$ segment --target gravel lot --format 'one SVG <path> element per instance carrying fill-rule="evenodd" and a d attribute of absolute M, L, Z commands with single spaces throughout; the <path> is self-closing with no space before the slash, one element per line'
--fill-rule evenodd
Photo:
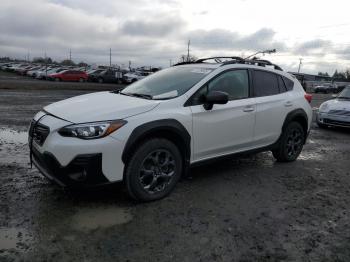
<path fill-rule="evenodd" d="M 77 83 L 58 83 L 25 79 L 6 74 L 0 74 L 0 261 L 350 261 L 350 131 L 338 129 L 321 130 L 314 124 L 307 144 L 298 161 L 286 164 L 276 163 L 269 152 L 219 162 L 191 170 L 192 179 L 183 179 L 172 194 L 164 200 L 145 204 L 138 204 L 128 199 L 121 184 L 100 191 L 70 192 L 51 184 L 34 169 L 29 169 L 27 138 L 25 131 L 32 116 L 45 105 L 69 97 L 90 92 L 120 88 L 116 85 Z M 318 107 L 322 101 L 329 99 L 331 95 L 314 95 L 313 106 Z"/>

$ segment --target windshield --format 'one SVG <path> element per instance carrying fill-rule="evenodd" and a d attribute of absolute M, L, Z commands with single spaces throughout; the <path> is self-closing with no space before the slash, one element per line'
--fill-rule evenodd
<path fill-rule="evenodd" d="M 350 99 L 350 87 L 346 87 L 338 96 L 338 98 L 345 98 Z"/>
<path fill-rule="evenodd" d="M 172 68 L 165 69 L 146 77 L 145 78 L 134 83 L 125 88 L 121 93 L 127 95 L 145 95 L 153 99 L 167 99 L 176 97 L 180 96 L 186 92 L 202 79 L 213 70 L 211 69 L 204 68 L 182 67 L 170 67 Z"/>

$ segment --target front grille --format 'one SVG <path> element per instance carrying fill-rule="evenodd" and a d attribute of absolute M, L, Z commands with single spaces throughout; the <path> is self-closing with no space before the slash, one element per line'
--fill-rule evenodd
<path fill-rule="evenodd" d="M 335 125 L 339 126 L 343 126 L 350 127 L 350 122 L 339 121 L 335 120 L 327 119 L 325 119 L 323 120 L 325 124 Z"/>
<path fill-rule="evenodd" d="M 331 110 L 327 113 L 333 115 L 347 116 L 350 116 L 350 111 L 346 110 Z"/>
<path fill-rule="evenodd" d="M 50 132 L 50 128 L 40 123 L 36 123 L 33 119 L 30 125 L 29 132 L 30 137 L 31 136 L 33 136 L 33 140 L 38 144 L 41 146 L 43 145 L 46 139 Z"/>

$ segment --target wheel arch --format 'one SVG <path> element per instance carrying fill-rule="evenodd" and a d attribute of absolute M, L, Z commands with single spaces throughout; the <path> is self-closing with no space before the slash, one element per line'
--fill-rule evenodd
<path fill-rule="evenodd" d="M 308 117 L 306 113 L 303 109 L 299 108 L 300 109 L 296 109 L 288 113 L 283 124 L 282 129 L 282 133 L 284 132 L 286 128 L 289 123 L 294 121 L 299 123 L 302 127 L 304 131 L 305 137 L 305 139 L 304 144 L 306 141 L 308 130 Z"/>
<path fill-rule="evenodd" d="M 134 129 L 129 137 L 122 154 L 122 160 L 124 164 L 127 164 L 132 154 L 136 149 L 138 145 L 149 139 L 153 137 L 159 137 L 168 139 L 174 143 L 179 149 L 183 157 L 184 163 L 184 170 L 183 175 L 186 172 L 189 166 L 191 153 L 191 137 L 189 133 L 183 125 L 178 121 L 174 119 L 164 119 L 162 120 L 158 120 L 146 123 L 139 126 Z"/>

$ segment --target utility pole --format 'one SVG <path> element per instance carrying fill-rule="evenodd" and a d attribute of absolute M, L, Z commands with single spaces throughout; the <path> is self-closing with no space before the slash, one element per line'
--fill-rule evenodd
<path fill-rule="evenodd" d="M 47 76 L 47 58 L 46 53 L 45 51 L 44 57 L 45 65 L 45 70 Z"/>
<path fill-rule="evenodd" d="M 302 60 L 304 59 L 300 58 L 299 57 L 300 63 L 299 61 L 298 73 L 300 73 L 301 66 L 302 64 Z"/>
<path fill-rule="evenodd" d="M 190 40 L 188 40 L 188 44 L 187 57 L 187 62 L 190 62 Z"/>
<path fill-rule="evenodd" d="M 129 61 L 129 69 L 131 72 L 131 61 Z"/>
<path fill-rule="evenodd" d="M 112 64 L 112 52 L 110 47 L 110 68 Z"/>
<path fill-rule="evenodd" d="M 27 57 L 28 62 L 30 62 L 30 52 L 28 50 Z"/>
<path fill-rule="evenodd" d="M 71 48 L 69 51 L 69 60 L 72 61 L 71 54 Z"/>

